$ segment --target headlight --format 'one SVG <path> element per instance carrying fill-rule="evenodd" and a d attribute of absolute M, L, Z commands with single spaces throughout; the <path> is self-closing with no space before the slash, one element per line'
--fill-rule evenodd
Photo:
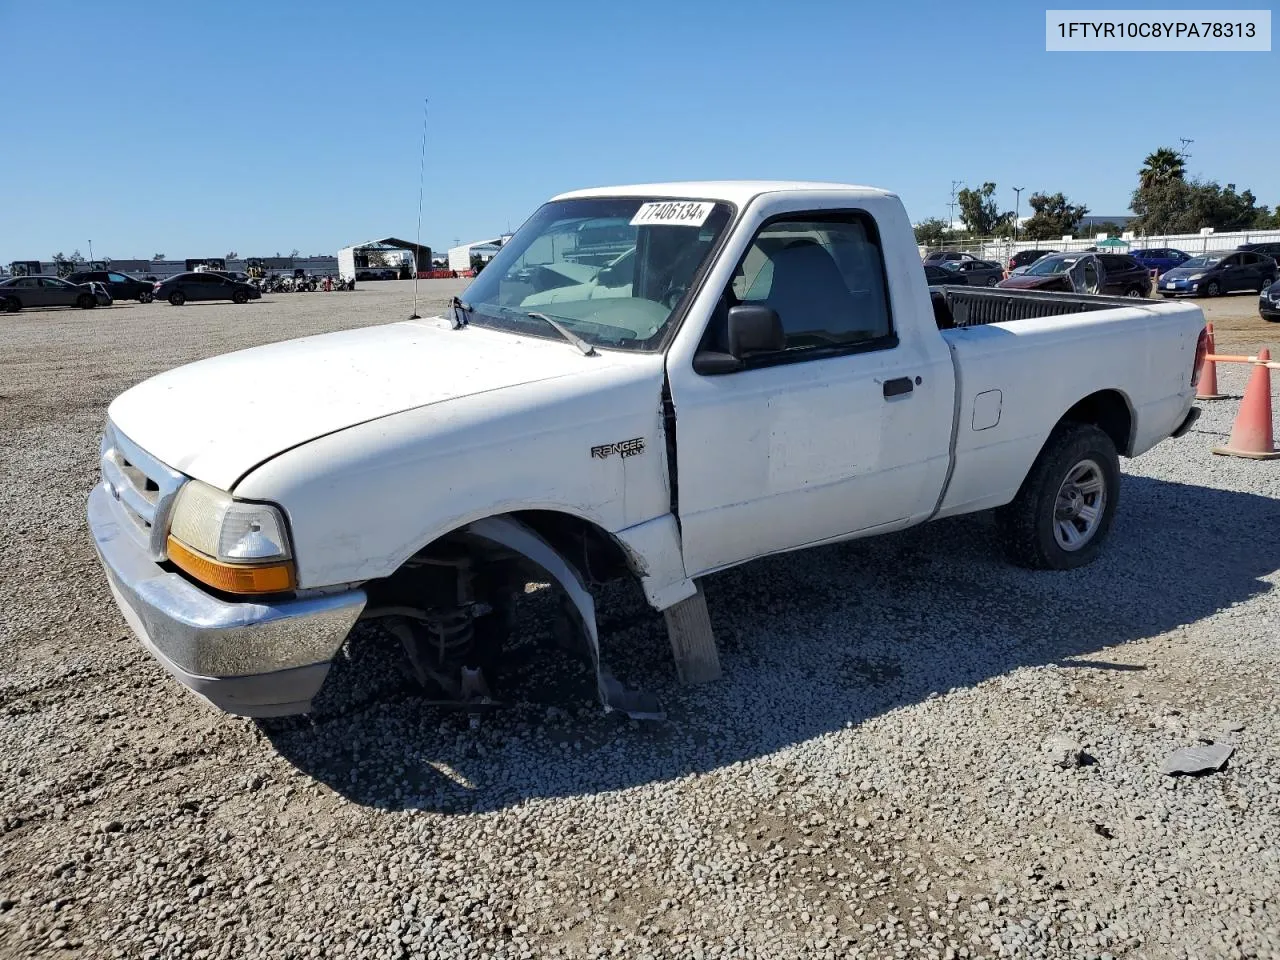
<path fill-rule="evenodd" d="M 191 480 L 181 488 L 174 506 L 169 531 L 169 559 L 177 566 L 204 583 L 230 593 L 273 593 L 291 589 L 296 584 L 284 519 L 276 508 L 266 504 L 237 501 L 228 494 L 200 481 Z"/>
<path fill-rule="evenodd" d="M 1198 280 L 1203 278 L 1204 274 L 1202 273 L 1196 273 L 1185 278 L 1192 281 Z"/>

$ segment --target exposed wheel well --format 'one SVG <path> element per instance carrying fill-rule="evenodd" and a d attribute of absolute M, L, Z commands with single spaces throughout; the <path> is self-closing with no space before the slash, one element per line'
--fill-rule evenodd
<path fill-rule="evenodd" d="M 543 510 L 516 511 L 510 515 L 533 529 L 580 571 L 590 584 L 607 582 L 629 576 L 632 571 L 627 552 L 609 533 L 590 521 L 565 513 Z"/>
<path fill-rule="evenodd" d="M 426 606 L 449 605 L 456 595 L 456 577 L 452 567 L 465 557 L 470 557 L 469 567 L 474 574 L 483 570 L 504 571 L 500 579 L 509 586 L 512 578 L 523 579 L 517 570 L 528 567 L 527 558 L 515 557 L 471 536 L 464 528 L 444 535 L 425 545 L 389 576 L 367 582 L 364 587 L 370 594 L 372 606 L 413 602 Z M 546 510 L 528 510 L 501 515 L 517 521 L 532 530 L 579 572 L 588 587 L 632 576 L 628 553 L 608 532 L 591 522 L 569 514 Z"/>
<path fill-rule="evenodd" d="M 1132 437 L 1133 415 L 1127 399 L 1118 390 L 1108 389 L 1089 395 L 1072 406 L 1063 416 L 1060 422 L 1072 422 L 1092 424 L 1106 432 L 1115 445 L 1118 452 L 1127 455 L 1132 448 Z"/>

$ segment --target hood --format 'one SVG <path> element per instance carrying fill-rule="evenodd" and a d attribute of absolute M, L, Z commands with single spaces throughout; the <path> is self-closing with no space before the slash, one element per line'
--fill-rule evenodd
<path fill-rule="evenodd" d="M 1058 281 L 1066 280 L 1065 274 L 1059 275 L 1034 275 L 1023 273 L 1016 273 L 999 282 L 997 286 L 1004 288 L 1027 289 L 1045 286 Z"/>
<path fill-rule="evenodd" d="M 1173 279 L 1183 279 L 1188 278 L 1194 275 L 1210 273 L 1216 270 L 1217 266 L 1211 267 L 1206 267 L 1188 268 L 1184 266 L 1179 266 L 1166 271 L 1160 274 L 1160 280 Z"/>
<path fill-rule="evenodd" d="M 591 373 L 609 365 L 624 365 L 640 356 L 605 350 L 586 358 L 569 343 L 482 329 L 475 326 L 453 331 L 443 321 L 426 319 L 351 330 L 278 343 L 223 355 L 165 372 L 126 391 L 110 405 L 108 415 L 117 428 L 136 444 L 172 468 L 226 490 L 257 465 L 284 451 L 321 436 L 399 412 L 457 398 L 550 379 Z"/>

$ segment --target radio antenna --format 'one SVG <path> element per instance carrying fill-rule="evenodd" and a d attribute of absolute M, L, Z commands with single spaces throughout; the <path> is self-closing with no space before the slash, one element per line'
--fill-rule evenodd
<path fill-rule="evenodd" d="M 421 235 L 426 138 L 427 134 L 427 120 L 429 99 L 424 98 L 422 143 L 420 161 L 417 233 L 415 239 L 415 248 L 413 253 L 414 273 L 414 305 L 413 312 L 408 319 L 413 320 L 420 319 L 418 312 L 418 278 L 420 271 L 419 259 L 421 250 Z"/>

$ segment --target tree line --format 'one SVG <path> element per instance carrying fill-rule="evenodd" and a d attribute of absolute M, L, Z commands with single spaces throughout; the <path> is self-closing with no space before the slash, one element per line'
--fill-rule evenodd
<path fill-rule="evenodd" d="M 1187 177 L 1184 158 L 1170 147 L 1160 147 L 1146 157 L 1129 204 L 1136 217 L 1127 227 L 1140 235 L 1194 233 L 1204 226 L 1227 232 L 1254 229 L 1280 229 L 1280 210 L 1258 205 L 1256 196 L 1249 190 L 1237 191 L 1236 185 Z M 1088 208 L 1071 202 L 1063 193 L 1035 192 L 1028 199 L 1032 215 L 1016 229 L 1017 236 L 1030 240 L 1048 240 L 1075 233 Z M 955 196 L 962 224 L 970 237 L 1011 237 L 1015 234 L 1014 211 L 1002 211 L 995 197 L 996 183 L 988 181 L 976 188 L 965 187 Z M 947 220 L 932 217 L 915 226 L 917 243 L 936 246 L 958 237 Z M 1122 231 L 1117 223 L 1099 223 L 1093 231 L 1116 235 Z"/>

